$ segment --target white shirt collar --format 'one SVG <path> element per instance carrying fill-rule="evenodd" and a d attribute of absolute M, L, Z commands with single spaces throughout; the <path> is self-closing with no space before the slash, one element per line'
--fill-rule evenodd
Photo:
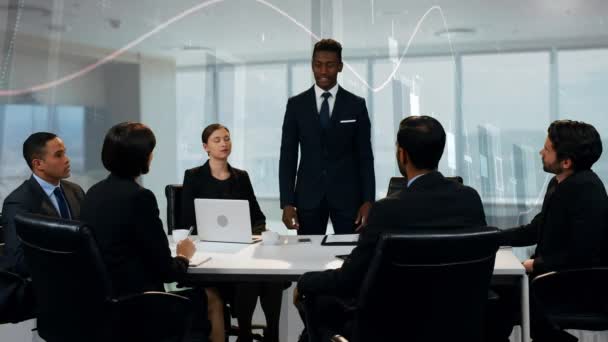
<path fill-rule="evenodd" d="M 321 88 L 315 83 L 314 87 L 316 98 L 322 98 L 322 94 L 328 91 L 324 90 Z M 333 96 L 330 97 L 335 99 L 339 86 L 337 82 L 328 92 Z"/>
<path fill-rule="evenodd" d="M 412 183 L 418 179 L 420 177 L 426 174 L 420 174 L 408 180 L 407 185 L 408 189 L 410 187 Z"/>
<path fill-rule="evenodd" d="M 49 198 L 53 193 L 56 188 L 61 186 L 60 185 L 60 184 L 56 186 L 46 181 L 39 177 L 35 174 L 32 174 L 34 178 L 42 188 Z"/>

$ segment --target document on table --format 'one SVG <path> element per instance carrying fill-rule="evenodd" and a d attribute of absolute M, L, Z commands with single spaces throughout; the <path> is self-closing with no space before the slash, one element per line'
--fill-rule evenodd
<path fill-rule="evenodd" d="M 335 234 L 333 235 L 326 235 L 322 242 L 322 245 L 356 245 L 359 238 L 359 234 Z"/>
<path fill-rule="evenodd" d="M 189 263 L 190 266 L 199 266 L 204 263 L 210 260 L 211 258 L 212 257 L 201 253 L 195 253 Z"/>

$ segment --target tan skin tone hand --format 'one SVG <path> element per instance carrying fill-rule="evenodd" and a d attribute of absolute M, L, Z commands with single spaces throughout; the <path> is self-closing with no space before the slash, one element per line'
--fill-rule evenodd
<path fill-rule="evenodd" d="M 185 239 L 183 240 L 178 242 L 176 248 L 176 254 L 182 256 L 186 257 L 189 261 L 193 256 L 196 250 L 195 244 L 189 239 Z"/>
<path fill-rule="evenodd" d="M 532 273 L 533 271 L 533 266 L 534 260 L 532 259 L 528 259 L 523 262 L 523 265 L 527 273 Z"/>

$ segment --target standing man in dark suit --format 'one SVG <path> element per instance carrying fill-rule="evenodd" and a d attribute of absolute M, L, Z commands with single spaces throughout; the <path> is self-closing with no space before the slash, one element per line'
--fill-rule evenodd
<path fill-rule="evenodd" d="M 24 261 L 22 246 L 16 234 L 14 218 L 19 213 L 32 213 L 69 219 L 79 219 L 81 203 L 84 197 L 84 191 L 80 186 L 64 179 L 70 177 L 70 161 L 66 153 L 66 148 L 62 140 L 53 133 L 39 132 L 29 136 L 23 144 L 23 156 L 32 171 L 32 176 L 17 188 L 5 199 L 2 210 L 5 230 L 6 254 L 9 260 L 9 270 L 24 276 L 30 276 Z"/>
<path fill-rule="evenodd" d="M 362 232 L 356 248 L 339 269 L 320 272 L 310 272 L 301 276 L 294 292 L 294 302 L 297 307 L 301 295 L 313 300 L 314 312 L 309 316 L 315 318 L 314 326 L 307 327 L 310 333 L 317 334 L 323 330 L 344 331 L 345 324 L 352 319 L 353 311 L 349 306 L 354 306 L 355 300 L 374 254 L 376 243 L 382 233 L 396 233 L 413 228 L 421 229 L 425 227 L 455 231 L 462 229 L 487 225 L 481 199 L 474 189 L 445 178 L 437 169 L 444 149 L 446 137 L 444 129 L 436 119 L 426 116 L 411 116 L 401 121 L 398 134 L 397 159 L 400 171 L 408 179 L 407 187 L 375 203 L 371 211 L 367 227 Z"/>
<path fill-rule="evenodd" d="M 526 246 L 538 244 L 532 257 L 524 261 L 523 265 L 529 274 L 530 279 L 544 273 L 572 268 L 581 268 L 597 266 L 608 266 L 606 247 L 608 243 L 608 198 L 604 185 L 600 179 L 590 168 L 600 158 L 602 151 L 602 142 L 599 134 L 592 125 L 582 122 L 566 120 L 557 120 L 549 126 L 546 141 L 540 152 L 544 171 L 555 175 L 548 185 L 541 211 L 529 224 L 501 231 L 501 245 Z M 502 316 L 489 320 L 489 341 L 507 341 L 513 326 L 513 313 L 519 311 L 512 303 L 519 303 L 517 290 L 505 288 L 496 288 L 502 301 L 489 312 Z M 535 341 L 577 341 L 574 337 L 563 331 L 554 330 L 532 306 L 532 336 Z"/>
<path fill-rule="evenodd" d="M 70 161 L 66 154 L 66 149 L 62 140 L 53 133 L 39 132 L 31 135 L 26 139 L 23 145 L 23 155 L 32 172 L 32 176 L 12 192 L 4 201 L 2 211 L 2 216 L 5 235 L 5 267 L 7 271 L 19 274 L 22 278 L 29 278 L 29 272 L 25 261 L 21 243 L 16 233 L 15 216 L 20 213 L 32 213 L 69 219 L 78 219 L 80 215 L 80 207 L 85 193 L 79 185 L 64 180 L 70 176 Z M 26 281 L 11 287 L 13 293 L 4 293 L 0 295 L 3 300 L 10 300 L 16 308 L 10 310 L 16 322 L 32 317 L 35 303 L 31 289 Z"/>
<path fill-rule="evenodd" d="M 279 170 L 280 192 L 280 204 L 283 211 L 283 221 L 288 229 L 297 229 L 299 234 L 325 234 L 329 217 L 336 233 L 343 234 L 352 233 L 366 224 L 371 205 L 375 198 L 375 179 L 370 134 L 370 121 L 364 99 L 345 90 L 337 84 L 337 76 L 343 67 L 340 43 L 330 39 L 323 39 L 315 44 L 312 59 L 312 68 L 316 84 L 308 90 L 289 99 L 283 123 Z M 298 147 L 302 153 L 298 167 Z"/>

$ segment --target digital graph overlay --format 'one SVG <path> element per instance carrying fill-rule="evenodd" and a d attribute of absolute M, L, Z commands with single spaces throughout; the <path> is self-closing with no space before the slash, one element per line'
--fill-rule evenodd
<path fill-rule="evenodd" d="M 11 96 L 16 96 L 33 93 L 50 89 L 61 85 L 72 80 L 83 76 L 104 64 L 110 62 L 147 39 L 163 30 L 172 24 L 190 15 L 216 4 L 224 2 L 227 0 L 208 0 L 192 7 L 176 15 L 155 27 L 155 28 L 132 41 L 95 62 L 77 71 L 55 80 L 19 89 L 0 89 L 0 96 L 4 97 Z M 454 52 L 446 18 L 441 7 L 436 5 L 429 8 L 421 17 L 418 21 L 391 73 L 384 82 L 377 86 L 370 85 L 352 66 L 345 62 L 344 64 L 363 85 L 373 92 L 378 92 L 386 87 L 394 77 L 407 54 L 412 43 L 419 31 L 421 26 L 425 20 L 432 12 L 437 11 L 441 16 L 444 28 L 448 32 L 447 37 L 452 57 L 454 59 Z M 272 10 L 283 17 L 287 19 L 317 41 L 321 39 L 306 26 L 277 6 L 264 0 L 254 0 L 258 3 Z"/>

